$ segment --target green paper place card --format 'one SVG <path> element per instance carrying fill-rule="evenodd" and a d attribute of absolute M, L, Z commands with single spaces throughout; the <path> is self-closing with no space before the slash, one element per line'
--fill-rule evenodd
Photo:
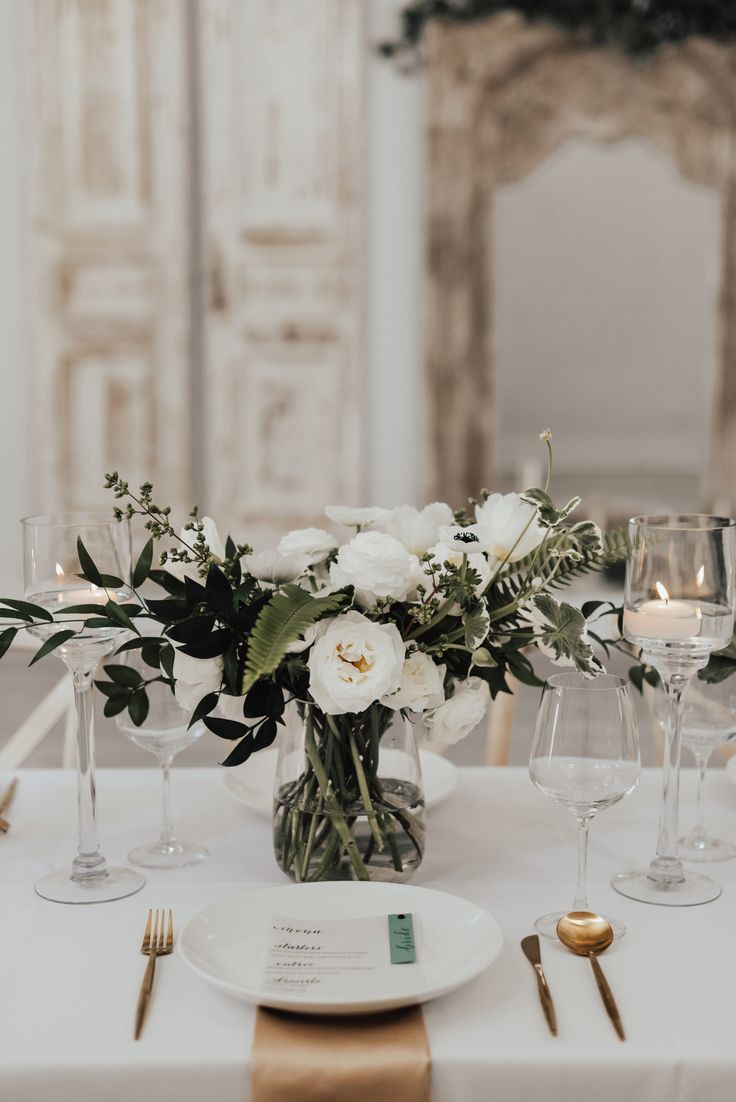
<path fill-rule="evenodd" d="M 415 963 L 416 957 L 412 917 L 411 913 L 402 913 L 398 914 L 389 914 L 388 918 L 390 953 L 391 964 L 398 964 Z"/>

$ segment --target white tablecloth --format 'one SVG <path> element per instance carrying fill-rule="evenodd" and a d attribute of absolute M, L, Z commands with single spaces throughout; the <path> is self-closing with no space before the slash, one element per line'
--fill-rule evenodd
<path fill-rule="evenodd" d="M 473 899 L 496 915 L 506 938 L 501 956 L 476 982 L 425 1007 L 433 1064 L 433 1102 L 566 1102 L 591 1097 L 597 1102 L 734 1102 L 736 1084 L 736 861 L 708 868 L 725 885 L 721 899 L 703 907 L 671 909 L 638 904 L 619 897 L 608 886 L 611 875 L 649 860 L 655 840 L 660 775 L 646 771 L 639 790 L 592 825 L 590 860 L 590 904 L 625 921 L 629 933 L 602 960 L 630 1038 L 619 1043 L 602 1008 L 588 963 L 553 945 L 543 944 L 544 964 L 556 1002 L 560 1036 L 549 1036 L 537 998 L 534 976 L 518 945 L 538 914 L 571 904 L 575 869 L 575 822 L 534 790 L 524 769 L 461 769 L 461 785 L 451 799 L 431 815 L 427 856 L 415 882 Z M 145 961 L 137 954 L 147 907 L 172 907 L 178 928 L 201 908 L 247 886 L 283 883 L 271 853 L 270 824 L 234 802 L 223 789 L 221 770 L 179 770 L 173 781 L 179 833 L 209 846 L 211 859 L 194 869 L 147 873 L 147 885 L 134 897 L 110 904 L 72 907 L 47 903 L 32 892 L 35 879 L 70 858 L 74 844 L 74 776 L 60 771 L 24 771 L 12 811 L 12 832 L 0 840 L 0 1101 L 5 1102 L 76 1102 L 88 1099 L 98 1102 L 247 1102 L 253 1009 L 209 987 L 175 955 L 160 962 L 154 1001 L 142 1041 L 132 1042 L 133 1011 Z M 154 838 L 158 824 L 159 779 L 155 770 L 111 770 L 98 775 L 99 817 L 105 856 L 119 863 L 130 846 Z M 723 773 L 713 773 L 709 793 L 713 828 L 736 839 L 736 790 Z M 683 817 L 689 820 L 694 777 L 683 777 Z"/>

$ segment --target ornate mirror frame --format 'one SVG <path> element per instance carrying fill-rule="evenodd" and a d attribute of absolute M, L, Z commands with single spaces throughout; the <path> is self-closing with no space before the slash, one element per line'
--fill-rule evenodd
<path fill-rule="evenodd" d="M 427 31 L 428 81 L 428 145 L 426 351 L 428 426 L 428 490 L 432 496 L 458 505 L 492 479 L 494 415 L 492 220 L 495 188 L 522 179 L 564 142 L 576 136 L 607 144 L 631 137 L 644 137 L 669 156 L 683 177 L 718 190 L 722 213 L 719 310 L 719 357 L 708 482 L 709 498 L 722 508 L 736 498 L 736 68 L 736 50 L 699 38 L 663 48 L 650 60 L 636 62 L 613 50 L 592 48 L 580 38 L 543 23 L 528 24 L 512 12 L 477 24 L 432 23 Z"/>

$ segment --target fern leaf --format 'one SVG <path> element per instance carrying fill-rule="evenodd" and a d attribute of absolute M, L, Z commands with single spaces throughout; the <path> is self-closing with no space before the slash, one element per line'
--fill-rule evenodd
<path fill-rule="evenodd" d="M 286 584 L 260 612 L 250 635 L 242 688 L 243 693 L 247 693 L 258 679 L 274 672 L 286 653 L 288 646 L 298 638 L 324 615 L 338 611 L 346 601 L 346 595 L 339 593 L 323 597 L 315 597 L 305 590 L 293 584 Z"/>

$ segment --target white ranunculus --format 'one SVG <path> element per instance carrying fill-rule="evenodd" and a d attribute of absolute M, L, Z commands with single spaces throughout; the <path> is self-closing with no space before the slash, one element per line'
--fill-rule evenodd
<path fill-rule="evenodd" d="M 200 519 L 203 527 L 202 535 L 212 555 L 221 562 L 225 557 L 225 547 L 219 535 L 215 522 L 210 517 L 206 516 Z M 169 573 L 182 580 L 187 577 L 197 581 L 201 581 L 198 559 L 190 562 L 174 561 L 168 558 L 163 568 Z M 193 547 L 197 533 L 193 531 L 182 528 L 179 534 L 181 539 L 189 548 Z"/>
<path fill-rule="evenodd" d="M 481 580 L 476 592 L 480 595 L 484 590 L 492 575 L 491 568 L 485 555 L 479 552 L 471 553 L 467 554 L 468 567 L 478 573 Z M 447 544 L 440 542 L 429 550 L 433 561 L 443 563 L 448 563 L 461 568 L 463 560 L 463 552 L 448 548 Z"/>
<path fill-rule="evenodd" d="M 310 567 L 323 561 L 338 544 L 336 538 L 324 529 L 311 527 L 309 528 L 290 531 L 281 540 L 278 546 L 278 552 L 286 557 L 295 555 L 302 556 L 307 559 Z"/>
<path fill-rule="evenodd" d="M 441 526 L 453 525 L 453 514 L 450 506 L 444 503 L 434 502 L 419 510 L 410 506 L 400 506 L 391 510 L 388 519 L 374 526 L 398 539 L 408 551 L 418 556 L 422 555 L 437 542 Z"/>
<path fill-rule="evenodd" d="M 319 624 L 321 633 L 312 647 L 308 660 L 310 693 L 318 707 L 326 714 L 337 715 L 362 712 L 373 703 L 397 689 L 401 681 L 405 650 L 405 645 L 396 625 L 375 623 L 356 611 L 351 611 Z"/>
<path fill-rule="evenodd" d="M 181 707 L 189 713 L 193 712 L 200 700 L 206 695 L 219 689 L 221 685 L 224 663 L 222 656 L 205 659 L 198 659 L 185 654 L 178 648 L 174 654 L 173 674 L 175 681 L 175 696 Z"/>
<path fill-rule="evenodd" d="M 397 690 L 382 699 L 381 703 L 395 710 L 407 708 L 414 712 L 420 712 L 440 706 L 444 700 L 444 689 L 443 685 L 446 668 L 445 664 L 437 665 L 428 654 L 415 650 L 403 663 L 401 681 Z"/>
<path fill-rule="evenodd" d="M 347 527 L 364 527 L 368 525 L 382 524 L 389 516 L 391 511 L 387 509 L 378 507 L 355 507 L 340 505 L 334 505 L 325 507 L 325 515 L 335 523 L 341 524 Z"/>
<path fill-rule="evenodd" d="M 410 553 L 397 539 L 385 533 L 370 531 L 357 534 L 351 541 L 340 548 L 337 557 L 330 570 L 331 585 L 337 589 L 350 585 L 355 586 L 357 600 L 367 608 L 378 598 L 390 598 L 400 601 L 406 600 L 424 578 L 418 558 Z"/>
<path fill-rule="evenodd" d="M 476 524 L 473 529 L 479 536 L 482 550 L 497 560 L 507 559 L 511 562 L 516 562 L 534 550 L 544 538 L 545 531 L 536 520 L 537 510 L 515 493 L 490 495 L 483 504 L 476 506 Z"/>
<path fill-rule="evenodd" d="M 277 585 L 295 581 L 309 568 L 309 562 L 307 557 L 303 555 L 285 555 L 279 551 L 269 550 L 264 550 L 243 557 L 242 562 L 246 570 L 259 581 L 271 585 Z"/>
<path fill-rule="evenodd" d="M 425 717 L 429 741 L 444 745 L 452 745 L 464 738 L 481 722 L 485 714 L 490 694 L 489 687 L 485 681 L 477 677 L 470 677 L 464 682 L 457 685 L 454 695 Z"/>
<path fill-rule="evenodd" d="M 476 553 L 481 551 L 480 540 L 476 526 L 461 527 L 452 525 L 448 526 L 444 525 L 439 528 L 439 542 L 453 553 Z"/>

